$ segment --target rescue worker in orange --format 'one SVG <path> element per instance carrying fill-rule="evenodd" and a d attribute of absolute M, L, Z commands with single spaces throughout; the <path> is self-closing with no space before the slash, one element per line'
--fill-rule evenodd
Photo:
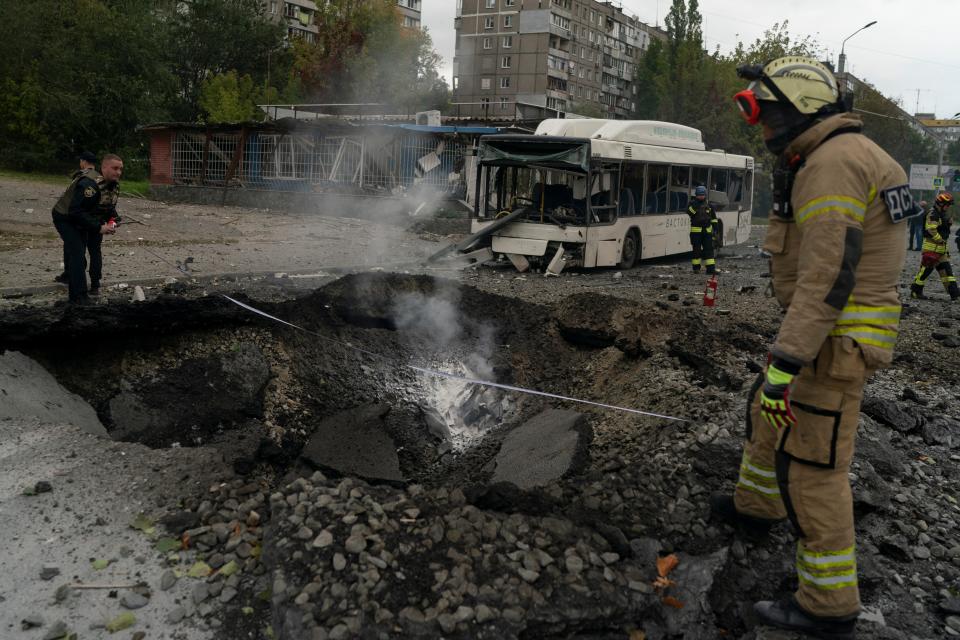
<path fill-rule="evenodd" d="M 734 97 L 748 123 L 762 125 L 765 144 L 778 157 L 774 177 L 774 204 L 763 249 L 771 255 L 771 271 L 776 297 L 786 311 L 764 370 L 751 390 L 746 439 L 735 494 L 711 496 L 711 508 L 716 517 L 759 532 L 788 517 L 799 535 L 795 566 L 799 589 L 781 601 L 760 601 L 753 606 L 762 624 L 840 640 L 853 639 L 860 606 L 858 587 L 852 495 L 848 477 L 865 381 L 874 371 L 891 363 L 901 311 L 897 288 L 906 253 L 906 219 L 915 211 L 906 175 L 896 161 L 861 133 L 861 118 L 848 113 L 833 73 L 817 60 L 801 57 L 783 57 L 762 65 L 743 65 L 737 73 L 752 83 Z"/>
<path fill-rule="evenodd" d="M 705 265 L 707 275 L 713 275 L 716 271 L 713 242 L 713 233 L 718 224 L 715 210 L 706 200 L 707 192 L 706 187 L 700 185 L 695 188 L 694 200 L 688 208 L 687 212 L 690 217 L 690 240 L 693 252 L 692 267 L 694 273 L 699 273 L 701 269 L 701 264 Z"/>
<path fill-rule="evenodd" d="M 960 299 L 960 291 L 949 260 L 948 240 L 950 235 L 951 221 L 948 209 L 954 204 L 954 197 L 948 192 L 943 192 L 937 196 L 932 207 L 926 216 L 924 225 L 921 266 L 911 287 L 911 299 L 927 299 L 923 292 L 925 283 L 934 270 L 939 272 L 942 284 L 953 301 Z"/>

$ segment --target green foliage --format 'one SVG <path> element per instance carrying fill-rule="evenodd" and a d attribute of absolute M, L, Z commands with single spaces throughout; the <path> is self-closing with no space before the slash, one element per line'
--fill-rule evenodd
<path fill-rule="evenodd" d="M 296 48 L 294 66 L 302 81 L 308 100 L 320 103 L 380 103 L 397 110 L 412 112 L 428 108 L 444 108 L 450 100 L 446 84 L 437 72 L 441 57 L 432 50 L 432 40 L 426 31 L 407 29 L 401 26 L 395 2 L 388 0 L 331 0 L 318 6 L 317 19 L 319 34 L 315 45 L 301 45 Z"/>
<path fill-rule="evenodd" d="M 579 102 L 574 102 L 568 112 L 589 118 L 606 118 L 607 114 L 603 107 L 595 103 Z"/>
<path fill-rule="evenodd" d="M 4 0 L 0 33 L 0 56 L 6 63 L 0 67 L 0 87 L 4 88 L 0 104 L 0 161 L 7 165 L 30 169 L 50 166 L 56 159 L 70 157 L 83 148 L 99 152 L 116 149 L 133 139 L 136 125 L 159 115 L 160 96 L 172 88 L 161 62 L 161 41 L 156 31 L 147 25 L 155 18 L 149 3 L 119 0 L 108 3 L 95 0 L 35 0 L 27 3 Z"/>
<path fill-rule="evenodd" d="M 137 133 L 137 125 L 165 121 L 235 122 L 261 119 L 256 104 L 305 102 L 308 93 L 312 101 L 383 102 L 409 111 L 447 107 L 450 92 L 438 72 L 439 59 L 426 32 L 401 28 L 394 0 L 334 0 L 318 3 L 319 42 L 287 41 L 286 27 L 263 12 L 268 4 L 259 0 L 35 0 L 0 0 L 0 120 L 0 165 L 22 170 L 65 171 L 74 167 L 76 154 L 82 150 L 119 153 L 125 160 L 125 178 L 143 178 L 147 176 L 146 138 Z"/>
<path fill-rule="evenodd" d="M 790 34 L 788 22 L 776 23 L 748 46 L 741 42 L 728 54 L 704 52 L 697 0 L 672 0 L 666 23 L 669 37 L 666 43 L 653 42 L 638 67 L 636 79 L 641 92 L 636 101 L 638 118 L 678 122 L 702 130 L 707 148 L 722 148 L 730 152 L 754 156 L 758 163 L 755 178 L 755 212 L 761 215 L 768 210 L 771 200 L 771 172 L 774 162 L 763 143 L 760 127 L 745 125 L 731 97 L 747 84 L 736 76 L 736 67 L 742 64 L 762 64 L 786 54 L 819 58 L 821 49 L 816 40 L 809 36 L 796 38 Z M 935 162 L 936 151 L 930 143 L 913 131 L 884 97 L 867 85 L 862 85 L 855 96 L 855 107 L 875 114 L 861 113 L 864 120 L 864 132 L 906 167 L 912 162 Z M 960 143 L 953 150 L 960 161 Z"/>
<path fill-rule="evenodd" d="M 249 74 L 239 77 L 235 70 L 231 70 L 226 73 L 213 75 L 205 79 L 201 91 L 199 103 L 206 115 L 205 120 L 212 123 L 245 122 L 262 119 L 263 112 L 256 106 L 263 102 L 262 93 L 255 85 Z"/>
<path fill-rule="evenodd" d="M 172 2 L 170 7 L 164 11 L 159 25 L 168 45 L 169 68 L 177 81 L 177 91 L 171 98 L 169 106 L 173 119 L 181 121 L 195 121 L 201 117 L 203 108 L 200 101 L 204 83 L 209 77 L 234 71 L 240 79 L 247 75 L 256 83 L 269 83 L 268 78 L 272 73 L 284 78 L 293 58 L 284 46 L 285 27 L 264 14 L 264 3 L 259 0 L 192 0 L 188 3 Z"/>
<path fill-rule="evenodd" d="M 884 96 L 868 83 L 859 83 L 854 94 L 854 108 L 856 113 L 861 116 L 864 124 L 864 134 L 868 136 L 901 164 L 908 173 L 910 163 L 937 163 L 937 148 L 933 143 L 916 132 L 904 118 L 902 111 L 895 106 L 900 101 Z"/>

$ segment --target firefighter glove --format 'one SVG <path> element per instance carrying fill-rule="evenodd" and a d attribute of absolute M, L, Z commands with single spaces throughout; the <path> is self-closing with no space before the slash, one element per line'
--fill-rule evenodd
<path fill-rule="evenodd" d="M 760 393 L 760 410 L 763 417 L 768 423 L 779 431 L 785 427 L 795 425 L 797 420 L 791 408 L 789 396 L 795 374 L 783 370 L 777 367 L 777 360 L 768 365 L 764 383 Z"/>

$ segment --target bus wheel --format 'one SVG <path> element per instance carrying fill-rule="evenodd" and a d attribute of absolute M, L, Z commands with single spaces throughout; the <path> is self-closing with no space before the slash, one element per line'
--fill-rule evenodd
<path fill-rule="evenodd" d="M 636 229 L 630 229 L 627 233 L 624 238 L 622 245 L 622 250 L 621 259 L 617 267 L 622 270 L 627 270 L 632 268 L 640 257 L 640 247 L 641 249 L 639 234 Z"/>

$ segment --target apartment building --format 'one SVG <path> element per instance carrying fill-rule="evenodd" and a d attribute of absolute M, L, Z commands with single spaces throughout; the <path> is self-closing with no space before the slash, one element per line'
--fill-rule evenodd
<path fill-rule="evenodd" d="M 922 125 L 928 129 L 948 143 L 951 143 L 960 140 L 960 120 L 956 119 L 937 119 L 933 113 L 917 113 L 916 117 Z"/>
<path fill-rule="evenodd" d="M 316 1 L 308 0 L 267 0 L 264 4 L 268 15 L 274 20 L 282 23 L 286 26 L 288 39 L 302 38 L 308 42 L 314 42 L 318 33 L 315 17 L 317 9 Z"/>
<path fill-rule="evenodd" d="M 577 112 L 601 113 L 610 118 L 628 119 L 634 110 L 639 89 L 633 80 L 638 62 L 654 38 L 666 39 L 666 33 L 624 13 L 618 2 L 593 0 L 457 0 L 456 47 L 452 73 L 455 112 L 462 116 L 501 119 L 533 119 Z"/>
<path fill-rule="evenodd" d="M 397 4 L 402 17 L 402 23 L 404 27 L 420 29 L 421 25 L 421 0 L 397 0 Z M 439 0 L 442 1 L 450 1 L 448 0 Z"/>

